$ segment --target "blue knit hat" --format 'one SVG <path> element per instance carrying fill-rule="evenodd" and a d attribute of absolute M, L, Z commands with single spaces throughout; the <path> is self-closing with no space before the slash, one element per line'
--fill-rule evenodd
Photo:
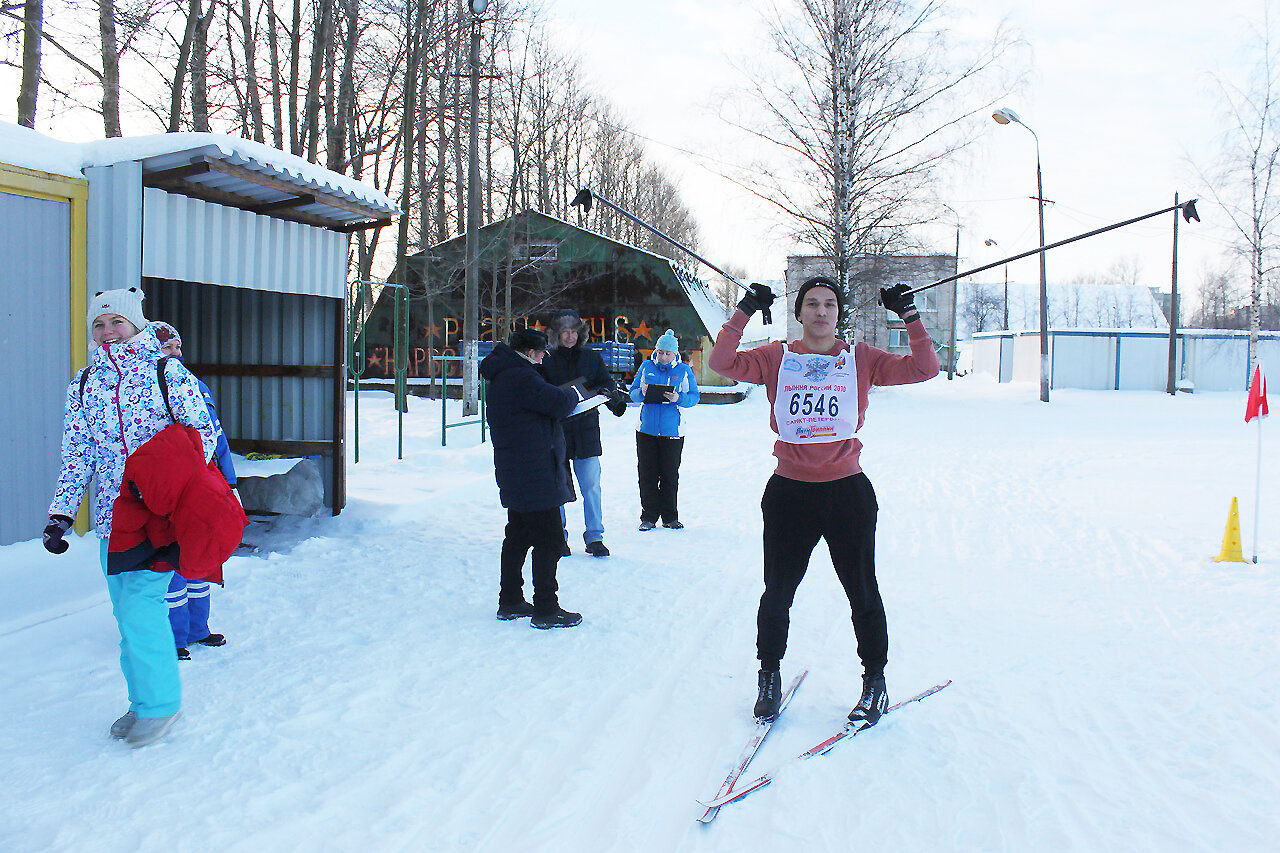
<path fill-rule="evenodd" d="M 664 334 L 660 336 L 655 345 L 655 352 L 660 351 L 665 352 L 678 353 L 678 340 L 673 330 L 668 329 Z"/>

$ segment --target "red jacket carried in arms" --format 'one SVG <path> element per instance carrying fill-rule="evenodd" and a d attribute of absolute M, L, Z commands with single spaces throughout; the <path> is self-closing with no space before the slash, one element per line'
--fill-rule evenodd
<path fill-rule="evenodd" d="M 206 462 L 200 434 L 190 427 L 171 425 L 154 436 L 127 458 L 120 494 L 114 501 L 112 527 L 108 545 L 108 574 L 144 569 L 163 572 L 174 570 L 188 580 L 222 582 L 222 566 L 240 543 L 248 518 L 215 465 Z"/>

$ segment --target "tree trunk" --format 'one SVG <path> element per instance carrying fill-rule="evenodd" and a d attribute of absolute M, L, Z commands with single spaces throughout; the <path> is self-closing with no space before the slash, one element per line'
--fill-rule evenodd
<path fill-rule="evenodd" d="M 300 77 L 301 27 L 301 0 L 293 0 L 292 29 L 290 33 L 289 84 L 287 88 L 289 141 L 290 151 L 297 156 L 302 156 L 304 144 L 300 139 L 297 109 L 297 95 Z"/>
<path fill-rule="evenodd" d="M 193 129 L 197 132 L 210 132 L 208 90 L 208 31 L 213 19 L 213 7 L 206 12 L 202 10 L 202 0 L 190 0 L 191 15 L 196 22 L 192 38 L 190 62 L 192 114 Z"/>
<path fill-rule="evenodd" d="M 355 95 L 354 88 L 354 63 L 360 35 L 360 0 L 346 0 L 345 5 L 346 14 L 343 65 L 337 90 L 337 101 L 333 119 L 328 130 L 327 148 L 329 168 L 334 171 L 345 173 L 352 157 L 356 154 L 355 150 L 348 152 L 347 140 L 355 137 L 354 116 Z"/>
<path fill-rule="evenodd" d="M 190 0 L 194 9 L 189 11 L 176 63 L 170 98 L 170 116 L 167 131 L 173 133 L 180 132 L 183 107 L 183 96 L 186 83 L 186 79 L 196 28 L 198 24 L 198 8 L 199 0 Z M 104 6 L 112 0 L 99 0 Z M 114 43 L 114 22 L 112 28 L 112 39 Z M 104 47 L 104 69 L 106 61 L 106 51 Z M 118 117 L 118 93 L 117 95 L 117 119 Z M 114 47 L 111 54 L 114 56 Z"/>
<path fill-rule="evenodd" d="M 22 74 L 17 104 L 19 125 L 34 129 L 40 79 L 43 31 L 43 9 L 42 0 L 26 0 L 24 5 L 23 22 Z"/>
<path fill-rule="evenodd" d="M 317 24 L 312 37 L 310 71 L 304 109 L 304 124 L 306 159 L 313 163 L 318 162 L 320 97 L 322 84 L 327 65 L 325 58 L 331 48 L 331 38 L 333 15 L 333 0 L 320 0 L 317 12 Z"/>
<path fill-rule="evenodd" d="M 114 6 L 114 0 L 99 0 L 99 15 L 100 41 L 103 69 L 102 88 L 103 86 L 102 107 L 105 137 L 118 137 L 122 136 L 120 117 L 120 77 Z"/>
<path fill-rule="evenodd" d="M 284 150 L 284 128 L 282 94 L 278 69 L 280 68 L 279 45 L 277 25 L 279 21 L 274 9 L 274 0 L 265 0 L 267 13 L 268 39 L 271 73 L 271 89 L 273 124 L 273 143 L 276 148 Z"/>
<path fill-rule="evenodd" d="M 241 12 L 249 120 L 252 130 L 252 137 L 256 142 L 265 143 L 264 120 L 261 98 L 256 70 L 256 38 L 253 18 L 249 0 L 241 0 Z M 272 46 L 274 69 L 274 32 Z"/>

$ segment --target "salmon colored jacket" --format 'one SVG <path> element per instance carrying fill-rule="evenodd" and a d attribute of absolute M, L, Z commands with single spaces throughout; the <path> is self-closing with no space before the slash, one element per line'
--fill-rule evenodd
<path fill-rule="evenodd" d="M 772 406 L 776 398 L 778 375 L 784 351 L 799 354 L 836 355 L 851 348 L 842 339 L 828 352 L 814 353 L 798 340 L 787 345 L 776 341 L 748 351 L 737 351 L 749 316 L 737 309 L 717 336 L 707 362 L 710 368 L 726 378 L 765 386 L 770 406 L 770 425 L 776 434 L 778 429 Z M 917 320 L 907 325 L 911 355 L 896 355 L 861 342 L 854 347 L 858 384 L 858 428 L 863 425 L 870 387 L 912 384 L 932 379 L 939 371 L 939 362 L 931 339 L 922 322 Z M 775 441 L 776 472 L 779 476 L 804 482 L 828 482 L 861 473 L 859 458 L 862 444 L 856 437 L 831 443 L 802 446 Z"/>

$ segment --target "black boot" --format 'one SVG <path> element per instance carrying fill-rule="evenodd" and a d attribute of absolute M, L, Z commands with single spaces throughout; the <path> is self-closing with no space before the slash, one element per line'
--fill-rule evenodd
<path fill-rule="evenodd" d="M 533 612 L 533 606 L 522 598 L 514 601 L 500 601 L 496 615 L 496 619 L 505 621 L 517 619 L 530 616 Z"/>
<path fill-rule="evenodd" d="M 887 709 L 888 705 L 885 679 L 883 675 L 864 675 L 861 698 L 848 716 L 851 723 L 861 724 L 860 728 L 865 728 L 875 725 Z"/>
<path fill-rule="evenodd" d="M 539 629 L 545 629 L 575 627 L 582 622 L 582 614 L 566 611 L 557 606 L 552 610 L 534 611 L 531 620 L 532 627 Z"/>
<path fill-rule="evenodd" d="M 772 721 L 779 715 L 782 696 L 782 687 L 780 671 L 776 670 L 760 670 L 758 674 L 758 697 L 754 707 L 754 714 L 757 719 L 763 721 Z"/>

